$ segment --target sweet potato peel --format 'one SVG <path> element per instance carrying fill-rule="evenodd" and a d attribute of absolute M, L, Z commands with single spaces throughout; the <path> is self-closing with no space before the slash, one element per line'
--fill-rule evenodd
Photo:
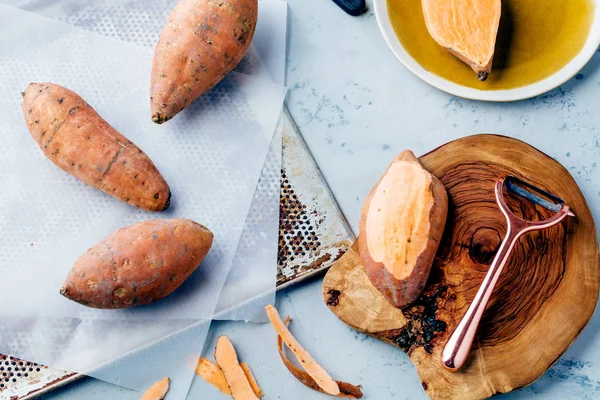
<path fill-rule="evenodd" d="M 198 362 L 195 372 L 199 376 L 207 382 L 211 384 L 221 392 L 225 394 L 230 396 L 231 392 L 229 386 L 221 369 L 217 364 L 203 357 L 201 357 Z"/>
<path fill-rule="evenodd" d="M 195 371 L 197 375 L 212 385 L 221 392 L 231 397 L 231 392 L 224 374 L 220 367 L 214 362 L 203 357 L 202 356 L 199 360 Z M 240 365 L 252 389 L 257 397 L 261 398 L 264 394 L 264 393 L 258 384 L 248 364 L 243 361 Z"/>
<path fill-rule="evenodd" d="M 165 397 L 170 387 L 170 379 L 167 377 L 153 384 L 143 395 L 139 400 L 163 400 Z"/>
<path fill-rule="evenodd" d="M 271 322 L 278 334 L 278 349 L 281 358 L 288 370 L 303 384 L 315 390 L 335 396 L 349 398 L 362 398 L 362 393 L 361 388 L 344 382 L 339 382 L 332 379 L 329 375 L 310 355 L 298 342 L 288 329 L 287 326 L 290 320 L 288 316 L 283 322 L 274 306 L 270 305 L 266 307 L 267 314 Z M 305 370 L 304 371 L 295 366 L 284 354 L 282 345 L 283 341 L 290 348 Z"/>
<path fill-rule="evenodd" d="M 241 362 L 240 365 L 252 389 L 257 397 L 262 398 L 264 395 L 264 393 L 258 384 L 255 377 L 251 370 L 249 365 L 245 362 Z"/>
<path fill-rule="evenodd" d="M 278 352 L 284 364 L 291 374 L 295 376 L 299 381 L 309 388 L 325 393 L 308 373 L 302 370 L 295 365 L 286 357 L 283 348 L 283 341 L 280 335 L 278 335 Z M 341 392 L 335 396 L 342 398 L 359 399 L 363 397 L 363 394 L 360 385 L 356 386 L 346 382 L 340 381 L 336 381 Z M 286 326 L 290 321 L 289 315 L 284 322 Z"/>
<path fill-rule="evenodd" d="M 234 400 L 258 400 L 243 370 L 238 361 L 237 355 L 232 343 L 226 336 L 220 336 L 217 341 L 215 352 L 215 360 L 222 371 L 228 384 L 231 395 Z"/>

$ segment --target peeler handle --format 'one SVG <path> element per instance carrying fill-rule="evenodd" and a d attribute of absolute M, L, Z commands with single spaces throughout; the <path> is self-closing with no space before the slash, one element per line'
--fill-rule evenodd
<path fill-rule="evenodd" d="M 482 316 L 503 268 L 508 260 L 511 251 L 523 231 L 511 232 L 509 224 L 509 230 L 498 251 L 473 301 L 456 329 L 452 334 L 449 340 L 446 344 L 442 353 L 442 361 L 445 368 L 451 371 L 456 371 L 461 368 L 468 356 L 479 324 Z"/>
<path fill-rule="evenodd" d="M 566 204 L 562 204 L 557 210 L 556 214 L 547 220 L 536 222 L 524 220 L 513 214 L 507 205 L 502 191 L 505 184 L 513 185 L 508 176 L 505 180 L 496 181 L 495 189 L 496 201 L 507 222 L 507 230 L 506 235 L 473 301 L 468 308 L 466 313 L 446 344 L 442 353 L 442 362 L 444 367 L 451 371 L 456 371 L 461 368 L 468 356 L 481 318 L 498 280 L 514 246 L 520 237 L 526 232 L 548 228 L 559 223 L 568 216 L 574 215 Z M 528 191 L 517 190 L 512 190 L 523 197 L 551 210 L 555 209 L 541 203 L 544 200 Z"/>

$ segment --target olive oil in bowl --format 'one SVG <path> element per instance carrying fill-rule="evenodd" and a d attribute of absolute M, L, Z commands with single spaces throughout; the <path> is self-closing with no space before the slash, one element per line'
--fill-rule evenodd
<path fill-rule="evenodd" d="M 586 41 L 593 21 L 594 5 L 593 0 L 502 0 L 502 12 L 491 73 L 485 82 L 480 82 L 472 69 L 434 41 L 426 27 L 422 11 L 421 0 L 387 0 L 388 11 L 393 28 L 403 47 L 424 69 L 449 81 L 465 86 L 481 90 L 514 89 L 539 81 L 557 72 L 579 53 Z"/>

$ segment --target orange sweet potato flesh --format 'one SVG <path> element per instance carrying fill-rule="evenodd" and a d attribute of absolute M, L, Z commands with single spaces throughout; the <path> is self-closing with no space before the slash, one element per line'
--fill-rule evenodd
<path fill-rule="evenodd" d="M 497 35 L 501 13 L 501 0 L 422 0 L 423 13 L 428 30 L 435 41 L 471 67 L 481 80 L 485 80 L 491 71 Z"/>
<path fill-rule="evenodd" d="M 166 122 L 223 79 L 241 60 L 248 50 L 256 27 L 258 8 L 258 0 L 181 0 L 175 7 L 169 17 L 156 48 L 153 62 L 151 80 L 151 106 L 152 120 L 159 124 Z"/>
<path fill-rule="evenodd" d="M 169 390 L 170 386 L 170 379 L 167 377 L 153 384 L 143 395 L 139 400 L 163 400 Z"/>
<path fill-rule="evenodd" d="M 162 211 L 169 207 L 171 193 L 168 185 L 149 157 L 133 143 L 110 126 L 96 111 L 74 92 L 64 87 L 50 83 L 30 83 L 23 93 L 22 107 L 26 123 L 33 138 L 44 153 L 54 164 L 89 185 L 133 206 L 150 211 Z"/>
<path fill-rule="evenodd" d="M 112 234 L 90 249 L 77 260 L 60 290 L 61 294 L 69 299 L 89 307 L 104 309 L 114 309 L 125 308 L 147 304 L 166 297 L 179 287 L 197 268 L 208 252 L 212 244 L 213 234 L 205 227 L 193 221 L 185 219 L 156 219 L 138 223 L 121 229 Z"/>
<path fill-rule="evenodd" d="M 362 210 L 358 243 L 361 260 L 369 279 L 394 306 L 403 307 L 413 302 L 422 292 L 427 281 L 436 252 L 443 233 L 448 211 L 448 202 L 446 190 L 440 181 L 425 169 L 411 151 L 403 151 L 391 164 L 368 196 Z"/>

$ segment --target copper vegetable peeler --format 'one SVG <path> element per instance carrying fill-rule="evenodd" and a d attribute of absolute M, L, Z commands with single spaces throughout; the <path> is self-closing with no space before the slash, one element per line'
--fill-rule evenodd
<path fill-rule="evenodd" d="M 466 360 L 473 342 L 478 325 L 500 275 L 517 240 L 524 234 L 531 231 L 546 229 L 559 223 L 568 216 L 575 216 L 570 210 L 569 206 L 561 199 L 513 176 L 508 176 L 503 179 L 498 180 L 495 185 L 495 194 L 497 203 L 507 222 L 507 232 L 487 273 L 473 301 L 456 329 L 445 346 L 442 353 L 442 362 L 444 367 L 453 372 L 459 370 Z M 528 221 L 516 216 L 507 205 L 504 198 L 503 188 L 510 192 L 556 213 L 553 216 L 543 221 L 536 222 Z"/>

